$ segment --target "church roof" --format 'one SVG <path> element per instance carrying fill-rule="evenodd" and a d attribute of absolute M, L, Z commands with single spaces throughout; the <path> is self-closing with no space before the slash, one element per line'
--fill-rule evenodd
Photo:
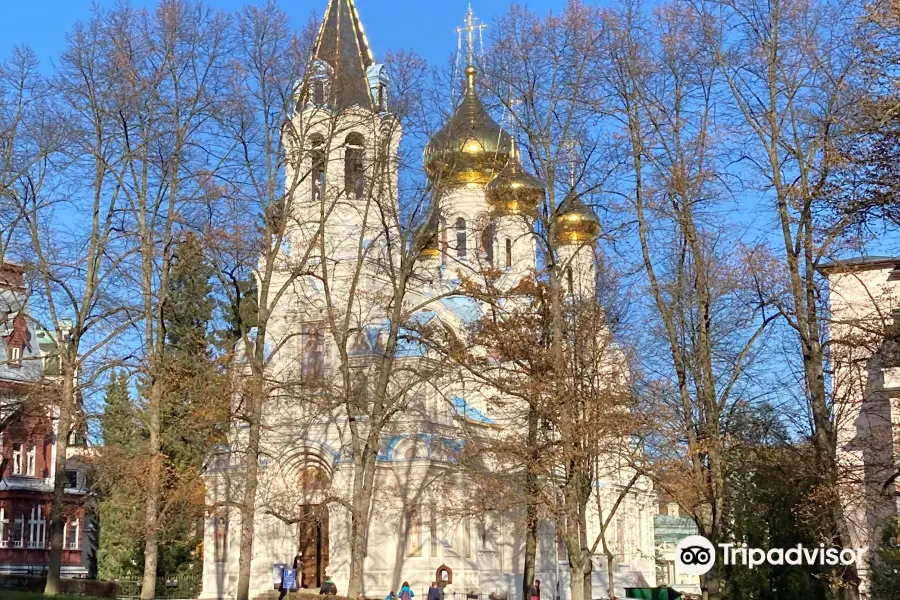
<path fill-rule="evenodd" d="M 333 97 L 336 108 L 341 109 L 356 105 L 372 109 L 374 103 L 369 85 L 367 70 L 374 65 L 374 59 L 353 0 L 329 0 L 314 50 L 313 58 L 328 63 L 333 70 Z"/>

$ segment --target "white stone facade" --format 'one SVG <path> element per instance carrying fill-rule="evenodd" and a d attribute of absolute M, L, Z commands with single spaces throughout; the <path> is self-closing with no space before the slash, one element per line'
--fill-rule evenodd
<path fill-rule="evenodd" d="M 349 318 L 356 332 L 349 359 L 361 374 L 374 363 L 389 322 L 385 306 L 392 289 L 385 265 L 397 258 L 401 232 L 385 226 L 380 211 L 397 212 L 397 167 L 392 160 L 387 173 L 373 173 L 381 163 L 375 149 L 397 156 L 402 132 L 386 112 L 355 107 L 337 112 L 309 104 L 295 118 L 294 130 L 310 151 L 297 151 L 299 166 L 285 173 L 293 201 L 290 242 L 282 249 L 286 266 L 320 238 L 326 259 L 316 262 L 316 276 L 298 278 L 276 305 L 267 337 L 275 354 L 270 362 L 271 380 L 285 383 L 285 393 L 274 393 L 264 408 L 263 449 L 252 562 L 251 599 L 273 589 L 273 564 L 291 564 L 302 540 L 306 569 L 319 557 L 328 562 L 317 572 L 307 574 L 307 584 L 315 588 L 327 570 L 342 594 L 347 592 L 350 565 L 350 518 L 346 504 L 352 500 L 354 465 L 350 451 L 352 423 L 364 433 L 369 425 L 341 408 L 314 414 L 286 385 L 314 374 L 330 380 L 339 361 L 334 341 L 312 330 L 327 318 Z M 486 515 L 467 510 L 467 485 L 449 456 L 472 436 L 491 436 L 502 426 L 491 414 L 486 392 L 457 373 L 429 372 L 435 360 L 411 341 L 397 349 L 410 384 L 403 410 L 392 418 L 382 434 L 375 479 L 375 499 L 368 537 L 363 597 L 383 598 L 406 580 L 422 598 L 442 565 L 453 571 L 450 590 L 505 594 L 510 598 L 520 597 L 524 549 L 524 528 L 517 514 Z M 500 270 L 499 286 L 509 288 L 537 267 L 537 245 L 525 216 L 506 216 L 495 222 L 493 240 L 483 235 L 490 213 L 482 185 L 457 187 L 441 198 L 440 256 L 420 261 L 418 276 L 404 299 L 409 306 L 422 306 L 422 314 L 465 337 L 466 327 L 482 315 L 479 303 L 460 296 L 441 297 L 459 285 L 459 274 L 480 272 L 487 264 Z M 235 597 L 240 537 L 240 512 L 227 504 L 240 494 L 241 460 L 232 456 L 212 465 L 207 476 L 210 515 L 206 522 L 202 599 Z M 616 575 L 620 586 L 655 579 L 653 521 L 655 493 L 644 481 L 633 489 L 619 511 L 611 535 L 621 572 Z M 566 556 L 558 556 L 554 527 L 544 522 L 538 550 L 538 574 L 549 597 L 558 582 L 563 599 L 568 592 Z M 579 258 L 572 262 L 577 290 L 587 290 L 594 276 L 593 261 Z M 361 153 L 365 176 L 361 194 L 355 191 L 356 180 L 348 175 L 348 151 Z M 599 555 L 595 562 L 595 598 L 605 594 L 605 561 Z M 247 432 L 237 427 L 231 434 L 231 448 L 241 448 Z M 602 496 L 612 494 L 623 475 L 597 489 Z M 321 175 L 315 162 L 318 150 L 327 158 Z M 594 507 L 587 520 L 599 528 Z"/>

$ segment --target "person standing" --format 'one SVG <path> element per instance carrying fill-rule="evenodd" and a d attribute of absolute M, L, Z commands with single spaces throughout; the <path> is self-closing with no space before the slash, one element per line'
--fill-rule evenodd
<path fill-rule="evenodd" d="M 529 600 L 541 600 L 541 593 L 540 584 L 541 584 L 540 580 L 535 580 L 534 584 L 531 588 L 529 594 Z"/>
<path fill-rule="evenodd" d="M 407 582 L 404 582 L 400 590 L 399 595 L 400 600 L 412 600 L 414 597 L 414 593 Z"/>
<path fill-rule="evenodd" d="M 300 587 L 299 583 L 302 576 L 303 563 L 302 558 L 302 550 L 299 549 L 293 561 L 292 568 L 295 573 L 295 584 L 294 588 Z M 284 600 L 285 596 L 292 590 L 285 587 L 282 579 L 282 584 L 280 591 L 279 600 Z"/>
<path fill-rule="evenodd" d="M 441 591 L 436 582 L 432 582 L 428 592 L 427 600 L 441 600 Z"/>

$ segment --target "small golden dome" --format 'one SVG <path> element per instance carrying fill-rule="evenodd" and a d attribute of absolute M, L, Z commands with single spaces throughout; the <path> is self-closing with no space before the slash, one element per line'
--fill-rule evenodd
<path fill-rule="evenodd" d="M 511 148 L 510 136 L 490 117 L 478 95 L 475 86 L 476 69 L 471 65 L 466 69 L 467 89 L 462 102 L 448 121 L 430 140 L 424 152 L 424 160 L 426 172 L 431 180 L 442 185 L 487 185 L 493 177 L 501 171 L 508 161 Z"/>
<path fill-rule="evenodd" d="M 544 186 L 540 180 L 526 172 L 522 166 L 517 149 L 513 140 L 510 158 L 506 166 L 486 187 L 486 199 L 497 215 L 534 214 L 544 198 Z"/>
<path fill-rule="evenodd" d="M 565 198 L 557 209 L 553 225 L 553 233 L 557 242 L 564 245 L 590 243 L 596 240 L 601 230 L 600 222 L 594 211 L 583 203 L 579 195 L 573 190 Z"/>
<path fill-rule="evenodd" d="M 432 259 L 440 256 L 439 238 L 440 220 L 438 211 L 434 211 L 428 222 L 424 226 L 425 230 L 425 234 L 429 236 L 425 244 L 421 253 L 421 257 L 427 259 Z"/>

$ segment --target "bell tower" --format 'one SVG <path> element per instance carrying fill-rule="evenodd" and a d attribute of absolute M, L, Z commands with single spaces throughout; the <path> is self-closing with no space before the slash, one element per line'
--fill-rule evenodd
<path fill-rule="evenodd" d="M 376 63 L 357 10 L 353 0 L 329 0 L 304 79 L 297 86 L 296 107 L 284 144 L 289 156 L 286 178 L 293 201 L 293 214 L 297 223 L 292 244 L 304 249 L 320 234 L 324 237 L 328 264 L 337 271 L 349 261 L 356 265 L 360 238 L 385 241 L 384 228 L 376 219 L 382 210 L 389 211 L 397 207 L 397 159 L 402 132 L 398 119 L 389 112 L 389 77 L 384 65 Z M 373 244 L 369 251 L 379 251 Z"/>

